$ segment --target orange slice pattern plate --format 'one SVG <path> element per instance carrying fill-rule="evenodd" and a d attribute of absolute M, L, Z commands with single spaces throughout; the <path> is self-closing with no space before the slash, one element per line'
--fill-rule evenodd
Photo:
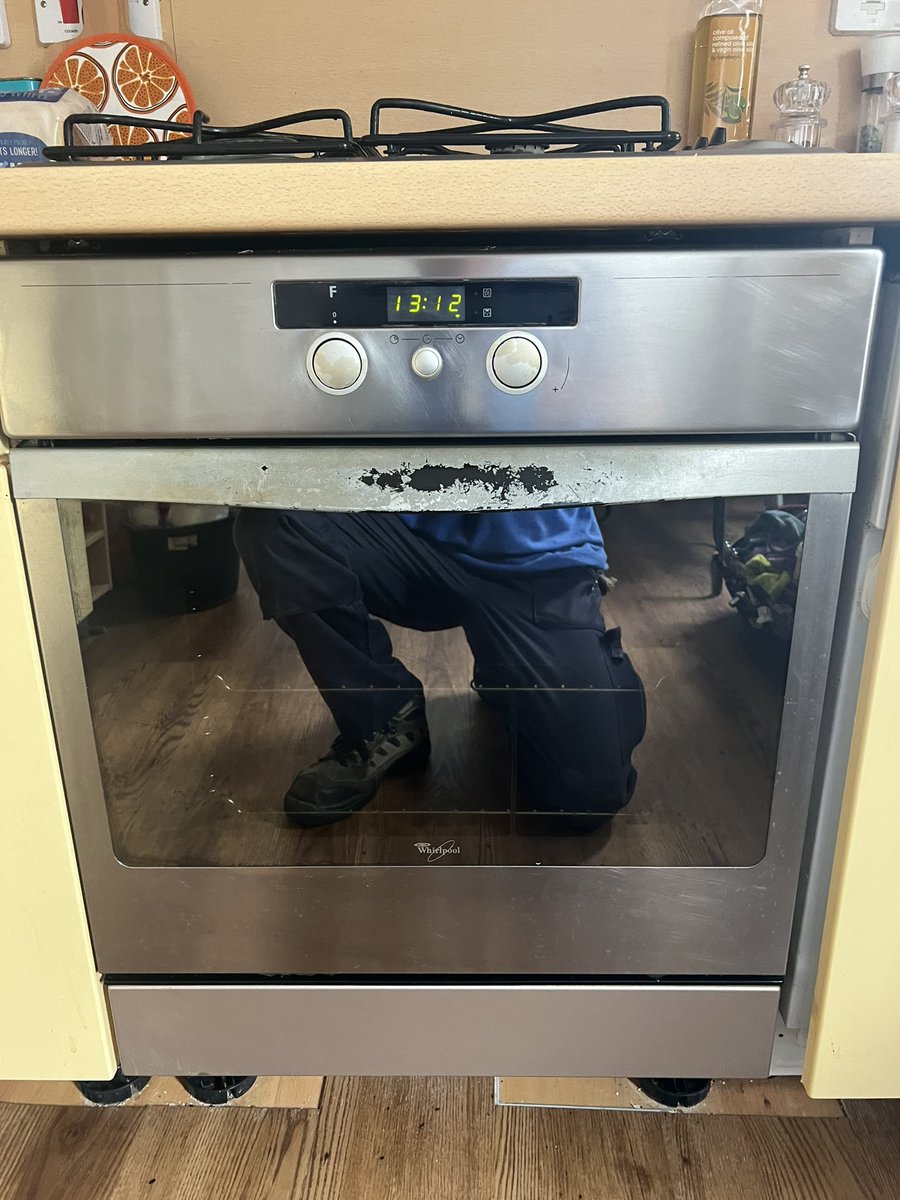
<path fill-rule="evenodd" d="M 188 82 L 175 62 L 160 43 L 114 34 L 105 34 L 83 39 L 68 46 L 50 67 L 42 82 L 44 88 L 60 87 L 71 88 L 89 100 L 105 115 L 123 117 L 123 123 L 110 125 L 110 135 L 114 144 L 137 145 L 157 138 L 157 134 L 127 125 L 128 116 L 150 117 L 164 121 L 189 122 L 195 110 L 194 96 Z M 167 134 L 168 139 L 180 134 Z"/>

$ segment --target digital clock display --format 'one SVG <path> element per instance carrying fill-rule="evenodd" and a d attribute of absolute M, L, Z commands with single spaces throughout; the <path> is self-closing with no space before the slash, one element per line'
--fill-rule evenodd
<path fill-rule="evenodd" d="M 510 328 L 573 327 L 578 323 L 580 281 L 576 278 L 482 278 L 386 279 L 278 280 L 273 283 L 274 317 L 278 329 L 392 329 L 392 344 L 422 336 L 417 331 L 424 326 L 439 327 L 438 339 L 466 340 L 462 328 Z M 446 332 L 455 325 L 458 331 L 455 335 Z M 402 333 L 403 326 L 416 332 Z"/>
<path fill-rule="evenodd" d="M 458 285 L 444 287 L 424 284 L 414 287 L 392 287 L 387 289 L 387 319 L 390 324 L 408 324 L 449 325 L 466 322 L 465 289 Z"/>

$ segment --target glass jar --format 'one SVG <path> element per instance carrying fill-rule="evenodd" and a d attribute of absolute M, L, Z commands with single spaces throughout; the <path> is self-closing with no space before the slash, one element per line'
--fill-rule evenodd
<path fill-rule="evenodd" d="M 884 92 L 888 105 L 888 111 L 885 121 L 883 139 L 883 153 L 900 153 L 900 72 L 891 75 L 885 85 Z"/>
<path fill-rule="evenodd" d="M 892 73 L 900 71 L 900 34 L 866 38 L 861 53 L 862 85 L 860 122 L 857 149 L 861 153 L 879 153 L 882 148 L 885 121 L 889 110 L 889 102 L 885 94 L 885 86 Z"/>
<path fill-rule="evenodd" d="M 888 109 L 883 86 L 863 89 L 861 117 L 857 148 L 859 153 L 877 153 L 882 150 L 884 122 Z"/>

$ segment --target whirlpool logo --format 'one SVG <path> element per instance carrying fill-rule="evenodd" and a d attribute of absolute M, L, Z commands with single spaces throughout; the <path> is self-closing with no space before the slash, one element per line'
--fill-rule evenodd
<path fill-rule="evenodd" d="M 420 842 L 415 844 L 415 848 L 421 855 L 426 856 L 429 863 L 439 861 L 448 855 L 459 855 L 462 849 L 452 840 L 448 840 L 438 846 L 436 846 L 428 842 Z"/>

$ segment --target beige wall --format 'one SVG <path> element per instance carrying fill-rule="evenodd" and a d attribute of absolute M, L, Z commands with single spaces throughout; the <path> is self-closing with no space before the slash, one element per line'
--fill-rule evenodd
<path fill-rule="evenodd" d="M 509 112 L 574 104 L 616 95 L 661 91 L 671 98 L 680 129 L 686 125 L 693 30 L 702 0 L 544 0 L 540 3 L 462 0 L 436 5 L 414 0 L 328 0 L 327 4 L 281 0 L 162 0 L 168 39 L 194 87 L 199 104 L 220 123 L 250 120 L 313 106 L 347 107 L 356 122 L 364 125 L 371 101 L 381 95 L 409 95 Z M 828 142 L 852 148 L 858 113 L 859 61 L 857 39 L 832 37 L 828 29 L 831 0 L 767 0 L 756 136 L 766 136 L 775 111 L 770 96 L 777 84 L 793 75 L 800 61 L 812 63 L 816 76 L 831 81 L 836 93 L 829 106 Z M 41 73 L 55 53 L 35 42 L 32 0 L 7 0 L 13 33 L 13 48 L 0 51 L 0 75 Z M 89 30 L 97 32 L 126 25 L 117 0 L 84 0 Z"/>

